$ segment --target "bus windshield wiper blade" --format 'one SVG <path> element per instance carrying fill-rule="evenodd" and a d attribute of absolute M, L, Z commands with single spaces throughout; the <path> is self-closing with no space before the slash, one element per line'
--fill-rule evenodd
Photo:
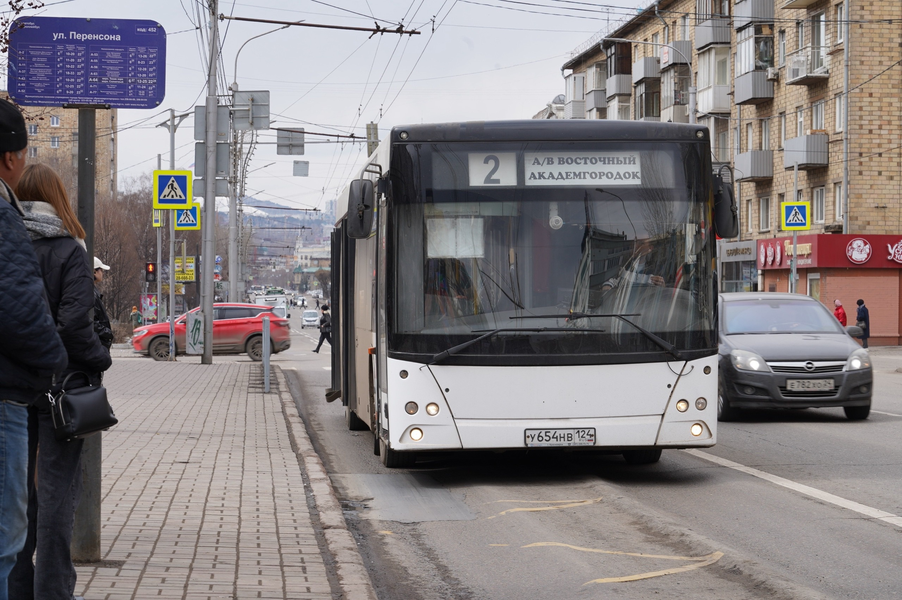
<path fill-rule="evenodd" d="M 543 327 L 539 328 L 498 328 L 487 332 L 482 335 L 452 347 L 433 356 L 427 366 L 431 365 L 448 357 L 454 355 L 471 346 L 483 340 L 503 332 L 531 332 L 535 333 L 550 332 L 562 332 L 571 333 L 575 331 L 582 333 L 587 332 L 602 333 L 606 330 L 574 330 L 570 328 L 556 328 Z"/>
<path fill-rule="evenodd" d="M 627 323 L 639 331 L 656 344 L 679 360 L 684 360 L 684 358 L 678 349 L 672 344 L 662 338 L 631 321 L 625 317 L 641 316 L 641 313 L 618 314 L 590 314 L 586 313 L 572 312 L 572 313 L 560 315 L 535 315 L 513 316 L 509 318 L 514 319 L 551 318 L 565 318 L 570 320 L 574 320 L 584 318 L 617 318 Z"/>

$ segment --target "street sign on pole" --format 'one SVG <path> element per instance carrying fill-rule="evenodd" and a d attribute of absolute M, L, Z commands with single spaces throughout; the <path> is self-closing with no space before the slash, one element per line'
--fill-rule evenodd
<path fill-rule="evenodd" d="M 270 91 L 235 91 L 233 96 L 232 117 L 232 122 L 235 130 L 269 129 L 270 123 Z"/>
<path fill-rule="evenodd" d="M 193 203 L 190 207 L 183 209 L 175 209 L 175 230 L 201 230 L 200 205 Z"/>
<path fill-rule="evenodd" d="M 189 208 L 192 204 L 192 175 L 190 171 L 164 170 L 155 170 L 153 176 L 153 208 L 161 209 Z"/>
<path fill-rule="evenodd" d="M 782 229 L 787 231 L 810 230 L 811 226 L 810 219 L 810 202 L 783 202 L 781 205 L 781 211 Z"/>
<path fill-rule="evenodd" d="M 307 177 L 309 173 L 309 161 L 293 161 L 293 176 Z"/>
<path fill-rule="evenodd" d="M 277 129 L 277 155 L 304 155 L 305 151 L 304 147 L 305 137 L 305 133 L 303 128 L 296 128 L 291 130 L 281 129 Z"/>
<path fill-rule="evenodd" d="M 157 108 L 165 96 L 166 32 L 158 22 L 149 20 L 45 17 L 22 17 L 14 21 L 9 29 L 8 92 L 17 103 L 28 106 L 103 105 L 113 108 Z"/>

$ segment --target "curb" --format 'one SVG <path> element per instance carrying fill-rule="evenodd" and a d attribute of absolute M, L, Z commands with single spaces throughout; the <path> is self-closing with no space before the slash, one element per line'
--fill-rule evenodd
<path fill-rule="evenodd" d="M 279 394 L 290 437 L 295 444 L 298 458 L 306 471 L 313 498 L 317 509 L 328 549 L 334 559 L 337 577 L 345 599 L 350 600 L 379 600 L 355 540 L 347 527 L 344 514 L 324 465 L 312 446 L 291 394 L 288 390 L 287 382 L 281 368 L 274 366 L 274 372 L 279 384 Z"/>

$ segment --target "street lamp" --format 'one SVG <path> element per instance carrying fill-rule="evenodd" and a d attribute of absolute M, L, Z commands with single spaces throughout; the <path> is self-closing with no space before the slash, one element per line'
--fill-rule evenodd
<path fill-rule="evenodd" d="M 237 66 L 240 53 L 243 49 L 250 41 L 287 28 L 291 25 L 284 25 L 284 26 L 259 34 L 248 39 L 241 45 L 236 53 L 233 74 L 233 82 L 230 86 L 230 90 L 234 92 L 238 90 L 237 77 Z"/>
<path fill-rule="evenodd" d="M 607 37 L 602 40 L 602 50 L 604 50 L 603 45 L 606 42 L 620 42 L 660 46 L 665 46 L 682 56 L 689 66 L 690 76 L 689 99 L 689 120 L 690 124 L 696 124 L 696 91 L 695 78 L 691 59 L 671 44 L 644 41 L 622 38 Z"/>

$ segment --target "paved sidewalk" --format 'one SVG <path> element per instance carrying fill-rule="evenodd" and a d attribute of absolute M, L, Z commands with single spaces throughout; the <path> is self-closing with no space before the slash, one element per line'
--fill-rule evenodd
<path fill-rule="evenodd" d="M 271 393 L 264 395 L 261 363 L 235 361 L 202 365 L 193 357 L 170 363 L 125 357 L 115 360 L 104 381 L 120 423 L 103 436 L 101 564 L 79 566 L 76 594 L 94 600 L 165 598 L 204 599 L 295 599 L 376 598 L 325 473 L 310 444 L 279 369 L 275 369 Z"/>

